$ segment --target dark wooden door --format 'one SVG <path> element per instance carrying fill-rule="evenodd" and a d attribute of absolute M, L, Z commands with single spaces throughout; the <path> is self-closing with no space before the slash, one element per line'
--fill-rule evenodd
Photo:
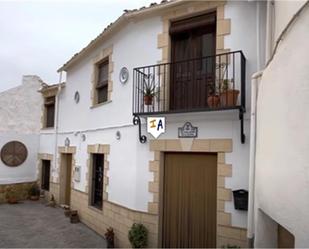
<path fill-rule="evenodd" d="M 162 246 L 169 248 L 195 248 L 216 247 L 216 223 L 217 183 L 217 158 L 215 154 L 174 153 L 167 153 L 165 156 L 163 194 L 162 240 Z"/>
<path fill-rule="evenodd" d="M 208 107 L 207 106 L 208 85 L 214 81 L 215 69 L 215 57 L 210 57 L 215 55 L 216 49 L 216 21 L 215 14 L 209 14 L 173 23 L 171 25 L 171 39 L 172 43 L 171 56 L 171 73 L 170 96 L 170 110 L 176 110 L 195 109 Z"/>
<path fill-rule="evenodd" d="M 72 176 L 72 154 L 62 154 L 61 159 L 60 179 L 60 204 L 70 205 L 71 196 Z"/>
<path fill-rule="evenodd" d="M 65 184 L 66 188 L 65 193 L 65 203 L 66 205 L 70 205 L 71 195 L 72 176 L 72 154 L 67 154 L 66 157 L 66 177 Z"/>
<path fill-rule="evenodd" d="M 44 190 L 49 191 L 50 181 L 50 160 L 42 160 L 42 167 L 41 184 L 41 188 Z"/>
<path fill-rule="evenodd" d="M 92 206 L 102 209 L 103 197 L 103 187 L 104 171 L 103 173 L 104 167 L 104 155 L 102 154 L 93 154 L 93 158 L 92 185 L 92 197 L 91 201 Z"/>

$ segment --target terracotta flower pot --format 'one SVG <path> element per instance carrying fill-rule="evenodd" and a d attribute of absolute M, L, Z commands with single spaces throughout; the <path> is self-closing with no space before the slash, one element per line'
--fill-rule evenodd
<path fill-rule="evenodd" d="M 9 197 L 11 198 L 8 198 L 8 203 L 11 204 L 17 204 L 18 202 L 17 198 L 13 197 Z"/>
<path fill-rule="evenodd" d="M 213 108 L 215 108 L 219 106 L 220 100 L 219 96 L 218 95 L 214 95 L 212 96 L 208 96 L 207 101 L 208 107 Z"/>
<path fill-rule="evenodd" d="M 39 196 L 30 196 L 30 200 L 35 201 L 39 200 Z"/>
<path fill-rule="evenodd" d="M 220 95 L 220 100 L 221 106 L 226 107 L 232 107 L 237 105 L 237 102 L 239 94 L 239 90 L 229 90 L 222 92 Z"/>
<path fill-rule="evenodd" d="M 70 209 L 66 209 L 65 211 L 64 209 L 64 214 L 66 217 L 70 217 L 71 211 Z"/>
<path fill-rule="evenodd" d="M 153 100 L 153 96 L 145 95 L 144 98 L 144 104 L 147 105 L 152 105 Z"/>

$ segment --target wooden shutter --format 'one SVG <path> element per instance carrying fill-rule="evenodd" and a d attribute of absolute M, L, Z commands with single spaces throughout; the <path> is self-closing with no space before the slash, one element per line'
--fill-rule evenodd
<path fill-rule="evenodd" d="M 110 61 L 106 60 L 104 61 L 98 65 L 98 80 L 96 88 L 97 92 L 97 102 L 99 103 L 106 102 L 108 99 L 108 70 L 109 62 Z"/>
<path fill-rule="evenodd" d="M 174 34 L 184 32 L 186 32 L 200 27 L 212 25 L 215 25 L 216 21 L 216 13 L 208 13 L 210 14 L 206 14 L 189 18 L 182 20 L 174 22 L 172 24 L 169 31 L 171 33 L 169 34 Z"/>
<path fill-rule="evenodd" d="M 55 96 L 51 97 L 49 97 L 45 99 L 45 108 L 46 122 L 45 127 L 47 128 L 54 127 L 55 111 Z"/>
<path fill-rule="evenodd" d="M 171 67 L 170 94 L 170 110 L 184 110 L 201 109 L 207 107 L 207 98 L 209 90 L 208 85 L 215 83 L 215 57 L 206 57 L 209 56 L 214 56 L 216 53 L 216 17 L 215 13 L 210 13 L 212 14 L 203 15 L 175 22 L 172 23 L 170 28 L 171 40 L 171 58 L 172 62 Z"/>

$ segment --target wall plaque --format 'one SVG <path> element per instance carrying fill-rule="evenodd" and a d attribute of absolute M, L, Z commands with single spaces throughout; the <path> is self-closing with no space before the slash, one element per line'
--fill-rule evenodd
<path fill-rule="evenodd" d="M 198 127 L 194 127 L 190 122 L 186 122 L 183 127 L 178 128 L 178 137 L 181 138 L 196 138 L 198 135 Z"/>

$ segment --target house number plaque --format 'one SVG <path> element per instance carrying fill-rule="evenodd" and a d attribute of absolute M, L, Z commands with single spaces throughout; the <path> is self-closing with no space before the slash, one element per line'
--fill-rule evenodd
<path fill-rule="evenodd" d="M 190 122 L 186 122 L 183 127 L 178 128 L 178 137 L 181 138 L 196 138 L 198 135 L 198 127 L 194 127 Z"/>

